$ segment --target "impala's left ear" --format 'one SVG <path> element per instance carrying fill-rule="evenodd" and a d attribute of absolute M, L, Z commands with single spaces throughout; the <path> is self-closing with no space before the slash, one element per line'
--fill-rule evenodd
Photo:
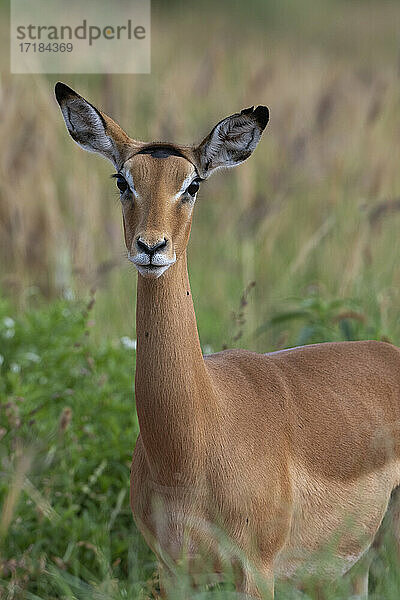
<path fill-rule="evenodd" d="M 224 119 L 216 125 L 211 132 L 194 151 L 197 159 L 199 173 L 203 178 L 207 177 L 216 169 L 223 167 L 233 167 L 247 159 L 256 147 L 269 120 L 269 109 L 265 106 L 258 106 L 257 108 L 251 107 Z"/>

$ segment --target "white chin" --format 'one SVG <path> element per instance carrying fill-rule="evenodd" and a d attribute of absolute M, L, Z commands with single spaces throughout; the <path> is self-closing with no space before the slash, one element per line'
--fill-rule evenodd
<path fill-rule="evenodd" d="M 170 265 L 158 266 L 153 265 L 149 266 L 143 265 L 135 265 L 139 273 L 144 277 L 150 278 L 154 278 L 154 279 L 159 277 L 168 269 Z"/>

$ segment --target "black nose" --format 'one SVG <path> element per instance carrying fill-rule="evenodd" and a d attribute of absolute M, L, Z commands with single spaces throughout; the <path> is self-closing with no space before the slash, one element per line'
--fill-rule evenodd
<path fill-rule="evenodd" d="M 157 250 L 161 250 L 165 248 L 167 245 L 167 239 L 165 238 L 162 240 L 151 246 L 149 246 L 146 242 L 142 241 L 139 236 L 137 240 L 137 246 L 140 250 L 144 252 L 150 256 L 153 256 Z"/>

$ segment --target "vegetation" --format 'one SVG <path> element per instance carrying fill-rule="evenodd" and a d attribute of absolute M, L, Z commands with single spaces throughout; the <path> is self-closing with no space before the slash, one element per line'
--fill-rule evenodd
<path fill-rule="evenodd" d="M 206 2 L 188 7 L 179 2 L 153 3 L 151 76 L 66 76 L 62 79 L 116 119 L 132 135 L 145 140 L 160 139 L 191 143 L 200 139 L 218 119 L 248 105 L 268 103 L 272 119 L 251 161 L 234 170 L 214 176 L 199 192 L 189 250 L 189 269 L 203 348 L 208 351 L 236 345 L 262 351 L 327 340 L 387 339 L 400 345 L 400 174 L 399 165 L 400 95 L 397 2 L 372 0 L 347 2 L 329 0 L 222 2 Z M 133 525 L 129 505 L 129 463 L 138 431 L 133 398 L 135 275 L 125 260 L 117 194 L 109 177 L 111 167 L 99 158 L 83 154 L 68 137 L 52 94 L 56 76 L 15 76 L 3 65 L 0 93 L 0 283 L 2 291 L 0 309 L 0 598 L 23 600 L 144 598 L 158 594 L 153 557 Z M 372 598 L 398 599 L 400 578 L 389 543 L 375 564 L 371 585 Z M 224 587 L 198 593 L 195 598 L 234 598 L 230 577 Z M 326 591 L 328 599 L 346 598 L 345 581 Z M 189 584 L 182 575 L 179 586 L 171 592 L 171 600 L 183 598 Z M 278 599 L 296 598 L 296 592 L 289 586 L 279 588 Z M 6 19 L 2 19 L 2 44 L 6 43 Z M 301 598 L 313 598 L 312 583 Z"/>

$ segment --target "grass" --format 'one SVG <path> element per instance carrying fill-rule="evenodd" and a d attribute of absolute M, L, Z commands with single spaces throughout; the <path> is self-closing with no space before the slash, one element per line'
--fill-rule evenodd
<path fill-rule="evenodd" d="M 67 564 L 72 573 L 91 579 L 102 576 L 106 558 L 114 563 L 115 573 L 126 577 L 128 546 L 135 537 L 128 501 L 130 458 L 138 428 L 133 405 L 132 382 L 134 364 L 132 352 L 126 346 L 127 340 L 114 344 L 94 345 L 89 336 L 90 324 L 88 308 L 62 301 L 14 320 L 5 302 L 1 308 L 0 326 L 2 343 L 1 368 L 1 494 L 4 499 L 0 531 L 2 576 L 9 576 L 22 590 L 27 579 L 29 592 L 51 598 L 51 585 L 40 574 L 48 570 L 48 561 L 63 569 Z M 124 558 L 120 567 L 118 559 Z"/>
<path fill-rule="evenodd" d="M 116 119 L 133 137 L 198 142 L 220 118 L 252 104 L 269 104 L 272 119 L 252 160 L 237 169 L 215 175 L 199 193 L 189 250 L 189 267 L 202 345 L 206 349 L 238 346 L 264 351 L 319 341 L 376 338 L 400 343 L 400 225 L 398 7 L 396 2 L 326 0 L 223 2 L 205 2 L 189 8 L 177 1 L 166 5 L 153 1 L 151 76 L 63 76 L 63 80 Z M 135 277 L 125 260 L 118 196 L 109 177 L 112 167 L 77 148 L 68 137 L 53 96 L 54 76 L 10 76 L 7 63 L 7 22 L 3 18 L 0 87 L 0 288 L 0 499 L 0 596 L 8 599 L 49 600 L 56 598 L 142 598 L 155 592 L 154 560 L 132 523 L 128 499 L 129 463 L 138 430 L 133 399 Z M 374 598 L 398 599 L 400 583 L 390 544 L 376 562 L 371 587 Z M 231 582 L 211 597 L 233 598 Z M 282 585 L 278 598 L 293 598 L 294 592 Z M 189 583 L 181 576 L 174 600 Z M 346 596 L 345 589 L 331 590 L 335 600 Z M 95 303 L 89 290 L 96 288 Z"/>

